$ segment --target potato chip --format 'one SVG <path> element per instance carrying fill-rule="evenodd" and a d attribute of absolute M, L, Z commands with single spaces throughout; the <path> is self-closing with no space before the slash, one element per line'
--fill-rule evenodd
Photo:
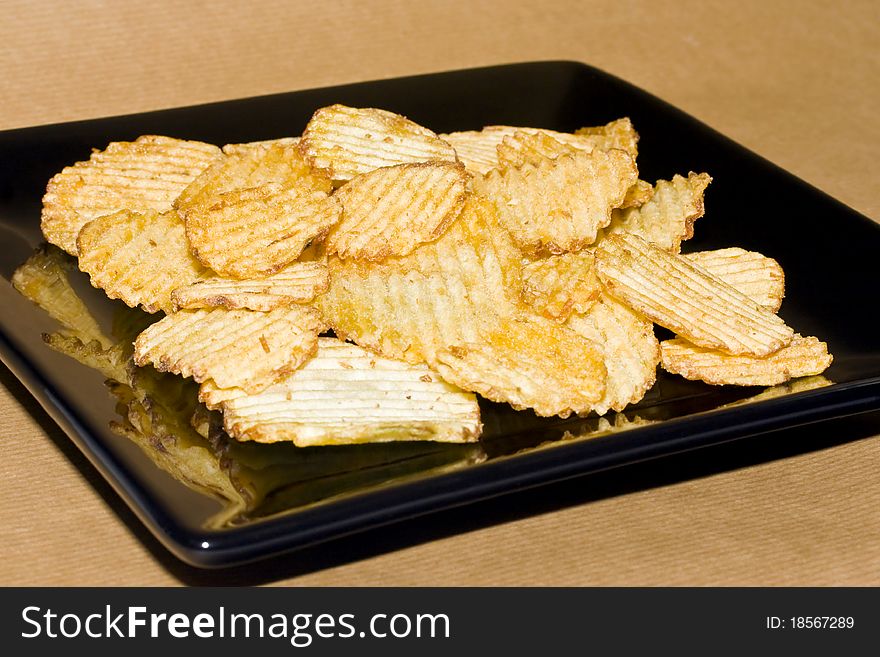
<path fill-rule="evenodd" d="M 587 139 L 580 145 L 565 142 L 555 138 L 547 131 L 518 130 L 512 134 L 505 135 L 497 147 L 498 168 L 504 168 L 513 167 L 518 168 L 528 164 L 538 166 L 546 159 L 555 159 L 561 155 L 573 155 L 581 151 L 592 152 L 593 146 Z"/>
<path fill-rule="evenodd" d="M 747 251 L 737 247 L 684 254 L 684 257 L 741 292 L 759 304 L 774 312 L 778 311 L 784 297 L 784 273 L 778 262 L 759 253 Z"/>
<path fill-rule="evenodd" d="M 521 167 L 526 164 L 539 165 L 543 159 L 554 159 L 562 155 L 570 155 L 580 151 L 585 151 L 619 149 L 625 151 L 635 160 L 637 153 L 638 134 L 633 130 L 629 119 L 621 119 L 605 126 L 586 129 L 594 132 L 581 132 L 577 134 L 562 133 L 550 130 L 538 130 L 531 128 L 518 129 L 511 134 L 505 134 L 497 147 L 497 157 L 500 168 L 511 167 Z"/>
<path fill-rule="evenodd" d="M 504 319 L 504 325 L 480 327 L 480 340 L 473 342 L 458 342 L 438 351 L 430 364 L 444 379 L 493 401 L 509 403 L 515 410 L 532 409 L 537 415 L 566 417 L 572 413 L 586 413 L 603 397 L 605 372 L 600 352 L 595 344 L 565 327 L 528 313 Z"/>
<path fill-rule="evenodd" d="M 299 146 L 302 152 L 316 169 L 326 171 L 335 181 L 347 181 L 358 175 L 383 167 L 408 163 L 432 161 L 456 161 L 456 155 L 452 146 L 438 137 L 435 133 L 399 115 L 385 110 L 372 108 L 354 108 L 337 104 L 317 110 L 306 127 Z"/>
<path fill-rule="evenodd" d="M 300 137 L 283 137 L 281 138 L 249 142 L 227 144 L 222 147 L 223 154 L 234 156 L 248 155 L 254 150 L 271 148 L 276 146 L 287 147 L 291 146 L 296 147 L 300 140 Z"/>
<path fill-rule="evenodd" d="M 703 194 L 711 179 L 710 175 L 690 173 L 687 178 L 676 174 L 671 181 L 658 181 L 651 198 L 639 206 L 614 211 L 610 225 L 603 231 L 607 235 L 626 232 L 638 235 L 662 248 L 675 253 L 680 251 L 681 242 L 693 237 L 693 223 L 704 214 Z"/>
<path fill-rule="evenodd" d="M 186 236 L 192 251 L 198 260 L 222 276 L 244 279 L 268 276 L 277 272 L 297 259 L 310 242 L 320 240 L 340 218 L 341 208 L 334 198 L 307 185 L 295 185 L 287 189 L 276 183 L 268 183 L 260 186 L 221 194 L 218 203 L 209 207 L 202 207 L 186 213 Z"/>
<path fill-rule="evenodd" d="M 342 219 L 327 238 L 326 249 L 328 254 L 338 253 L 340 257 L 374 261 L 391 256 L 404 256 L 412 252 L 419 244 L 433 240 L 440 236 L 461 211 L 465 201 L 466 187 L 469 177 L 462 164 L 438 162 L 398 165 L 375 170 L 355 177 L 336 192 L 335 197 L 342 205 Z"/>
<path fill-rule="evenodd" d="M 173 201 L 199 174 L 222 156 L 220 149 L 214 145 L 159 136 L 142 136 L 133 142 L 113 142 L 103 151 L 94 151 L 89 160 L 65 168 L 49 181 L 43 201 L 41 227 L 46 240 L 76 256 L 76 240 L 82 226 L 92 219 L 122 210 L 141 212 L 152 210 L 163 212 L 171 209 Z"/>
<path fill-rule="evenodd" d="M 595 272 L 593 252 L 586 250 L 578 252 L 551 256 L 526 263 L 523 268 L 521 297 L 525 302 L 546 317 L 564 322 L 572 313 L 586 313 L 599 297 L 602 286 Z"/>
<path fill-rule="evenodd" d="M 642 180 L 637 180 L 636 183 L 629 188 L 619 208 L 622 209 L 635 208 L 643 205 L 653 198 L 654 192 L 654 186 L 647 182 Z"/>
<path fill-rule="evenodd" d="M 370 264 L 330 257 L 331 282 L 329 290 L 316 301 L 338 336 L 346 337 L 383 356 L 427 365 L 448 382 L 496 401 L 507 402 L 518 408 L 528 407 L 543 415 L 567 414 L 587 410 L 603 395 L 605 370 L 597 346 L 557 323 L 528 311 L 517 298 L 520 284 L 520 254 L 499 223 L 494 205 L 478 197 L 470 197 L 461 215 L 440 239 L 420 246 L 408 256 Z"/>
<path fill-rule="evenodd" d="M 595 148 L 604 149 L 614 148 L 624 150 L 636 159 L 638 152 L 637 148 L 639 137 L 631 121 L 627 116 L 613 121 L 601 126 L 583 127 L 575 131 L 574 136 L 581 138 L 585 138 L 591 141 Z"/>
<path fill-rule="evenodd" d="M 55 246 L 42 245 L 27 261 L 16 269 L 11 278 L 13 287 L 44 310 L 54 319 L 67 329 L 82 337 L 87 342 L 95 340 L 105 347 L 109 345 L 109 339 L 103 334 L 96 321 L 74 290 L 70 282 L 69 273 L 76 270 L 76 262 Z"/>
<path fill-rule="evenodd" d="M 240 387 L 250 393 L 258 392 L 276 380 L 295 370 L 314 354 L 317 343 L 317 335 L 323 327 L 318 313 L 312 308 L 300 304 L 263 313 L 247 310 L 208 309 L 204 310 L 181 310 L 150 326 L 135 341 L 135 362 L 139 365 L 153 364 L 159 371 L 168 371 L 203 382 L 211 378 L 222 388 Z"/>
<path fill-rule="evenodd" d="M 588 312 L 573 314 L 565 325 L 601 346 L 604 352 L 604 362 L 607 372 L 605 395 L 593 405 L 593 410 L 601 416 L 610 410 L 619 411 L 629 404 L 637 402 L 643 398 L 646 392 L 655 383 L 657 366 L 660 360 L 660 346 L 655 336 L 653 323 L 603 292 Z"/>
<path fill-rule="evenodd" d="M 691 380 L 700 380 L 713 385 L 751 385 L 770 386 L 782 383 L 796 377 L 817 375 L 827 369 L 833 359 L 825 343 L 814 337 L 803 337 L 795 335 L 790 344 L 763 358 L 744 355 L 731 355 L 715 350 L 698 347 L 680 338 L 661 342 L 662 366 L 668 371 Z"/>
<path fill-rule="evenodd" d="M 104 290 L 108 297 L 121 300 L 130 307 L 140 307 L 147 312 L 172 312 L 174 308 L 170 295 L 175 288 L 189 284 L 209 274 L 189 251 L 183 222 L 175 211 L 160 213 L 153 211 L 140 213 L 124 210 L 113 214 L 100 217 L 85 224 L 80 232 L 77 242 L 80 269 L 89 274 L 93 286 Z"/>
<path fill-rule="evenodd" d="M 479 408 L 475 396 L 446 383 L 426 367 L 380 357 L 357 346 L 332 338 L 319 338 L 317 352 L 304 366 L 257 394 L 249 395 L 238 389 L 227 395 L 221 403 L 226 431 L 237 439 L 264 442 L 291 441 L 299 447 L 397 441 L 474 442 L 479 437 L 481 429 Z M 212 381 L 203 384 L 203 398 L 211 398 Z"/>
<path fill-rule="evenodd" d="M 699 346 L 721 350 L 731 354 L 745 354 L 765 356 L 787 345 L 794 333 L 779 317 L 685 258 L 668 252 L 635 235 L 622 233 L 605 238 L 596 251 L 597 274 L 609 292 L 641 314 Z"/>
<path fill-rule="evenodd" d="M 482 175 L 493 169 L 498 167 L 497 146 L 508 132 L 499 130 L 489 131 L 464 131 L 438 135 L 442 139 L 451 144 L 455 150 L 458 158 L 471 173 L 478 175 Z M 515 132 L 517 128 L 511 128 L 510 133 Z"/>
<path fill-rule="evenodd" d="M 259 311 L 268 311 L 287 306 L 294 303 L 307 303 L 326 290 L 329 284 L 329 276 L 326 261 L 295 261 L 277 273 L 265 278 L 243 280 L 218 277 L 210 277 L 188 286 L 175 289 L 171 297 L 175 308 L 184 308 L 188 309 L 220 307 L 230 309 L 247 309 Z"/>
<path fill-rule="evenodd" d="M 637 181 L 637 170 L 631 157 L 621 150 L 609 150 L 563 155 L 554 160 L 545 160 L 538 166 L 527 164 L 520 168 L 490 171 L 484 178 L 475 180 L 475 189 L 496 203 L 502 222 L 522 250 L 529 254 L 548 252 L 555 254 L 582 249 L 595 241 L 598 231 L 610 222 L 612 209 L 621 205 L 628 188 Z"/>
<path fill-rule="evenodd" d="M 306 189 L 313 188 L 329 194 L 332 190 L 331 181 L 325 176 L 312 170 L 308 163 L 299 152 L 297 145 L 298 141 L 286 138 L 248 144 L 233 144 L 225 146 L 226 155 L 206 170 L 185 189 L 175 201 L 175 205 L 187 220 L 193 212 L 222 203 L 223 195 L 230 192 L 237 192 L 270 184 L 278 184 L 285 190 L 294 187 Z"/>

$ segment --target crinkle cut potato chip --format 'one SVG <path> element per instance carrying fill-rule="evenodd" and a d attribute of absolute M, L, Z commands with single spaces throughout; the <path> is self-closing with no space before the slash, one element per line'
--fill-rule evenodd
<path fill-rule="evenodd" d="M 257 394 L 249 395 L 240 390 L 222 391 L 220 396 L 213 394 L 214 382 L 203 383 L 202 399 L 220 398 L 226 432 L 240 440 L 250 440 L 269 443 L 289 440 L 300 447 L 378 442 L 423 440 L 458 443 L 477 441 L 481 431 L 479 407 L 475 396 L 443 381 L 426 367 L 380 357 L 357 346 L 334 338 L 319 338 L 316 354 L 304 366 Z"/>
<path fill-rule="evenodd" d="M 461 211 L 464 204 L 469 176 L 462 165 L 457 163 L 432 162 L 398 165 L 379 169 L 357 176 L 338 190 L 334 196 L 342 206 L 342 218 L 327 238 L 326 249 L 328 254 L 338 253 L 341 258 L 375 261 L 392 256 L 406 256 L 420 244 L 438 238 Z"/>
<path fill-rule="evenodd" d="M 76 242 L 80 229 L 90 220 L 122 210 L 141 212 L 152 210 L 159 212 L 170 210 L 175 199 L 195 178 L 223 155 L 218 147 L 207 143 L 180 140 L 162 136 L 145 135 L 132 142 L 113 142 L 103 151 L 94 151 L 89 160 L 66 167 L 49 181 L 43 200 L 41 228 L 46 239 L 72 255 L 76 255 Z"/>
<path fill-rule="evenodd" d="M 276 146 L 287 147 L 289 146 L 296 147 L 299 142 L 299 137 L 283 137 L 279 138 L 258 141 L 227 144 L 222 147 L 222 150 L 225 155 L 245 155 L 249 154 L 254 150 L 271 148 Z"/>
<path fill-rule="evenodd" d="M 521 255 L 499 223 L 494 205 L 473 195 L 456 221 L 440 239 L 417 247 L 409 256 L 369 264 L 330 256 L 331 286 L 316 302 L 336 334 L 386 357 L 426 364 L 446 381 L 494 401 L 507 402 L 517 408 L 533 408 L 539 415 L 564 415 L 588 410 L 603 395 L 605 371 L 599 347 L 567 328 L 527 310 L 518 297 Z"/>
<path fill-rule="evenodd" d="M 691 380 L 700 380 L 713 385 L 769 386 L 776 385 L 797 377 L 817 375 L 827 369 L 833 359 L 825 344 L 814 337 L 802 337 L 796 334 L 790 344 L 763 358 L 741 355 L 736 356 L 695 346 L 680 338 L 665 341 L 661 343 L 662 365 L 665 370 Z"/>
<path fill-rule="evenodd" d="M 230 309 L 247 309 L 259 311 L 269 311 L 296 303 L 309 303 L 329 286 L 329 272 L 325 261 L 295 261 L 277 273 L 264 278 L 243 280 L 211 276 L 188 286 L 176 288 L 170 297 L 176 309 L 184 308 L 188 309 L 220 307 Z"/>
<path fill-rule="evenodd" d="M 230 192 L 237 192 L 270 184 L 277 184 L 283 189 L 296 188 L 313 188 L 329 194 L 332 190 L 331 181 L 321 173 L 313 171 L 298 149 L 298 140 L 285 138 L 248 144 L 231 144 L 224 146 L 225 156 L 221 158 L 184 189 L 175 202 L 175 206 L 188 219 L 190 215 L 204 208 L 209 208 L 222 202 L 223 195 Z"/>
<path fill-rule="evenodd" d="M 503 224 L 523 252 L 532 255 L 545 253 L 556 254 L 584 249 L 595 241 L 599 230 L 610 222 L 612 209 L 620 205 L 629 189 L 637 180 L 637 169 L 631 157 L 620 149 L 563 155 L 554 160 L 546 160 L 537 166 L 527 164 L 520 168 L 490 171 L 484 178 L 475 180 L 475 190 L 496 203 Z"/>
<path fill-rule="evenodd" d="M 595 272 L 594 256 L 590 249 L 578 252 L 551 256 L 527 262 L 523 265 L 521 298 L 541 315 L 561 322 L 566 320 L 572 313 L 586 313 L 598 299 L 602 286 Z"/>
<path fill-rule="evenodd" d="M 611 121 L 604 126 L 583 127 L 575 131 L 574 136 L 591 140 L 595 148 L 606 149 L 614 148 L 625 150 L 636 160 L 638 152 L 637 146 L 639 141 L 639 136 L 629 118 L 625 117 Z"/>
<path fill-rule="evenodd" d="M 151 364 L 160 371 L 167 371 L 202 382 L 211 379 L 221 388 L 239 387 L 250 393 L 256 393 L 300 366 L 313 355 L 317 344 L 317 336 L 323 327 L 319 314 L 312 308 L 300 304 L 267 312 L 219 309 L 183 310 L 166 317 L 143 331 L 135 341 L 134 357 L 137 365 Z"/>
<path fill-rule="evenodd" d="M 526 164 L 539 165 L 543 159 L 554 159 L 562 155 L 569 155 L 582 151 L 605 150 L 616 149 L 626 151 L 635 161 L 637 154 L 638 135 L 627 118 L 622 123 L 629 127 L 629 132 L 620 129 L 617 122 L 608 125 L 589 129 L 596 131 L 591 133 L 573 134 L 527 128 L 519 129 L 511 134 L 504 134 L 496 149 L 499 168 L 512 167 L 520 167 Z"/>
<path fill-rule="evenodd" d="M 627 209 L 641 206 L 651 200 L 654 194 L 654 186 L 647 182 L 642 180 L 637 180 L 635 184 L 628 189 L 625 198 L 618 209 Z"/>
<path fill-rule="evenodd" d="M 711 177 L 704 173 L 697 174 L 692 172 L 685 178 L 676 174 L 671 181 L 657 181 L 651 198 L 638 206 L 614 211 L 610 224 L 605 230 L 604 234 L 633 233 L 662 248 L 675 253 L 680 251 L 681 242 L 693 237 L 693 223 L 704 214 L 704 191 L 711 181 Z"/>
<path fill-rule="evenodd" d="M 622 233 L 605 238 L 596 250 L 597 273 L 609 293 L 658 324 L 702 347 L 722 350 L 728 353 L 765 356 L 787 345 L 795 334 L 778 316 L 683 257 L 668 252 L 635 235 Z"/>
<path fill-rule="evenodd" d="M 306 184 L 297 184 L 287 189 L 274 182 L 260 186 L 221 194 L 219 201 L 214 205 L 188 212 L 186 216 L 186 236 L 193 253 L 199 261 L 222 276 L 243 279 L 268 276 L 277 272 L 297 259 L 310 242 L 321 240 L 338 221 L 342 210 L 336 199 Z"/>
<path fill-rule="evenodd" d="M 456 153 L 452 146 L 430 130 L 400 115 L 385 110 L 373 108 L 355 108 L 337 104 L 317 110 L 307 125 L 299 145 L 301 151 L 315 168 L 326 172 L 333 180 L 343 182 L 378 168 L 408 163 L 432 161 L 456 161 Z"/>
<path fill-rule="evenodd" d="M 774 312 L 778 311 L 784 297 L 785 286 L 783 269 L 776 260 L 756 252 L 752 252 L 736 247 L 684 254 L 684 257 L 730 285 L 758 303 Z"/>
<path fill-rule="evenodd" d="M 151 314 L 161 311 L 168 313 L 175 309 L 170 296 L 174 289 L 197 281 L 209 274 L 190 252 L 186 241 L 184 223 L 173 209 L 162 214 L 152 210 L 140 213 L 124 210 L 89 221 L 81 230 L 77 242 L 80 269 L 88 274 L 92 285 L 105 291 L 108 297 L 121 300 L 130 307 L 140 307 Z"/>
<path fill-rule="evenodd" d="M 610 410 L 619 411 L 629 404 L 640 401 L 656 379 L 656 370 L 660 360 L 660 346 L 655 336 L 652 322 L 603 292 L 587 313 L 572 314 L 566 326 L 602 346 L 607 374 L 604 397 L 594 404 L 593 410 L 602 416 Z"/>
<path fill-rule="evenodd" d="M 493 169 L 498 167 L 497 146 L 508 132 L 497 130 L 484 130 L 480 131 L 464 131 L 445 134 L 440 134 L 439 137 L 453 146 L 458 158 L 464 165 L 469 172 L 478 175 L 482 175 Z M 510 131 L 516 131 L 513 127 Z"/>

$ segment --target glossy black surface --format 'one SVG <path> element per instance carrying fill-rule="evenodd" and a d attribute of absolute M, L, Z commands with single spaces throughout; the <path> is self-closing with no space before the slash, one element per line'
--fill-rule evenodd
<path fill-rule="evenodd" d="M 0 133 L 0 355 L 164 545 L 186 562 L 202 566 L 221 566 L 253 559 L 412 516 L 543 483 L 808 422 L 880 408 L 880 341 L 875 328 L 880 317 L 873 290 L 880 275 L 880 227 L 661 101 L 609 75 L 575 62 L 547 62 L 488 68 L 351 85 L 130 116 L 34 128 Z M 164 472 L 135 444 L 109 431 L 108 424 L 120 418 L 102 375 L 46 347 L 39 335 L 58 328 L 51 318 L 11 288 L 8 279 L 40 242 L 40 200 L 48 178 L 67 164 L 87 158 L 90 148 L 152 132 L 222 144 L 299 134 L 315 108 L 334 102 L 391 109 L 441 132 L 503 123 L 568 130 L 629 115 L 640 133 L 640 178 L 652 180 L 690 171 L 707 171 L 715 178 L 707 193 L 707 215 L 698 222 L 689 250 L 735 246 L 758 250 L 781 261 L 788 286 L 780 315 L 799 332 L 827 340 L 836 360 L 826 375 L 834 384 L 798 392 L 780 387 L 777 397 L 748 401 L 762 390 L 713 388 L 664 376 L 641 404 L 618 420 L 643 423 L 624 432 L 589 438 L 602 428 L 596 419 L 543 419 L 490 404 L 483 409 L 487 432 L 480 451 L 406 453 L 406 445 L 388 452 L 362 451 L 354 474 L 338 451 L 316 456 L 322 489 L 291 465 L 280 475 L 273 469 L 270 495 L 228 523 L 215 523 L 224 506 L 212 497 L 192 490 Z M 78 274 L 71 276 L 72 286 L 104 327 L 122 310 Z M 252 465 L 269 453 L 230 454 L 223 452 L 225 471 L 260 471 L 253 478 L 265 482 L 265 467 Z M 282 449 L 277 458 L 285 463 L 301 458 Z M 703 452 L 709 461 L 717 450 Z"/>

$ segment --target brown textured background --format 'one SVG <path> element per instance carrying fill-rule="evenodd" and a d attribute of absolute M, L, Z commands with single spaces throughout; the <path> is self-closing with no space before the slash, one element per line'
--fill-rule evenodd
<path fill-rule="evenodd" d="M 626 79 L 667 100 L 869 216 L 880 218 L 876 154 L 880 148 L 880 5 L 872 0 L 833 3 L 691 0 L 664 5 L 647 1 L 537 2 L 482 0 L 437 2 L 367 1 L 315 2 L 120 2 L 0 2 L 0 129 L 133 112 L 355 81 L 533 59 L 572 59 L 587 62 Z M 713 452 L 714 467 L 697 456 L 549 487 L 397 525 L 264 563 L 223 573 L 203 573 L 178 564 L 156 544 L 8 371 L 0 366 L 0 470 L 1 584 L 64 585 L 211 583 L 497 585 L 517 584 L 880 585 L 880 413 L 766 436 L 760 464 L 735 445 Z"/>

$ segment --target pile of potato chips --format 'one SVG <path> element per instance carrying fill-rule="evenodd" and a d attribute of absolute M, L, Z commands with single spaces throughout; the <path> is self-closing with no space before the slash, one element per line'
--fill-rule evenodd
<path fill-rule="evenodd" d="M 712 178 L 701 172 L 650 183 L 640 179 L 636 162 L 638 136 L 628 118 L 570 133 L 507 125 L 440 135 L 392 112 L 335 105 L 317 110 L 301 136 L 222 147 L 152 135 L 114 144 L 52 177 L 43 200 L 42 230 L 47 240 L 78 258 L 79 268 L 110 297 L 164 316 L 135 339 L 135 362 L 195 379 L 206 407 L 223 412 L 225 430 L 238 440 L 289 441 L 301 446 L 399 440 L 475 441 L 482 430 L 476 395 L 545 416 L 609 412 L 639 401 L 654 383 L 657 368 L 712 384 L 769 385 L 825 371 L 832 359 L 823 341 L 798 335 L 776 314 L 784 294 L 783 271 L 772 258 L 735 247 L 687 254 L 679 253 L 704 211 L 703 195 Z M 678 336 L 658 343 L 654 323 Z"/>

